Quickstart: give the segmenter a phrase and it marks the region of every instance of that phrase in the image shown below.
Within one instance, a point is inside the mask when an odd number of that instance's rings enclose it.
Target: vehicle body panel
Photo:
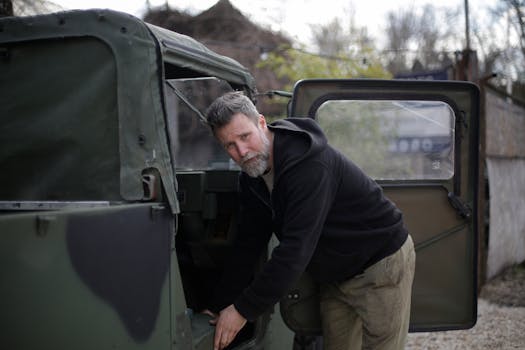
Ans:
[[[38,343],[41,349],[71,348],[81,349],[104,348],[140,348],[146,344],[153,347],[166,348],[170,342],[170,287],[168,280],[174,220],[167,209],[150,204],[139,204],[104,208],[80,209],[65,211],[20,214],[5,216],[0,221],[1,242],[0,249],[0,275],[2,279],[0,298],[3,315],[0,320],[2,330],[2,346],[11,349],[28,349]]]
[[[213,327],[187,305],[175,244],[179,206],[177,198],[174,155],[179,147],[177,129],[171,129],[179,109],[165,83],[167,79],[214,77],[252,97],[255,91],[254,80],[248,71],[232,59],[216,54],[191,38],[147,24],[130,15],[108,10],[67,11],[43,16],[0,19],[0,46],[0,179],[5,185],[0,190],[1,302],[2,348],[90,348],[109,349],[126,348],[179,349],[208,348],[213,335]]]

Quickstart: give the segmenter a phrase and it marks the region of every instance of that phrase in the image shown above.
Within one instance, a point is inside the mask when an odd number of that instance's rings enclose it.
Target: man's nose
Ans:
[[[247,146],[248,145],[242,144],[244,143],[240,143],[238,144],[237,145],[237,150],[240,157],[242,158],[248,154],[249,150]]]

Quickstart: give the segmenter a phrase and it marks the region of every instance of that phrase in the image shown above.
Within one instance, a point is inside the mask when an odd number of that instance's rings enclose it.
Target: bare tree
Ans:
[[[338,18],[334,18],[332,21],[325,25],[312,27],[313,40],[318,49],[321,54],[334,56],[347,50],[351,41],[350,37],[345,32]]]
[[[13,12],[15,16],[27,16],[48,13],[59,11],[64,9],[61,6],[56,4],[51,1],[45,0],[12,0]]]
[[[354,15],[353,9],[344,11],[343,16],[347,23],[340,17],[335,18],[327,24],[311,26],[312,35],[314,44],[317,48],[320,54],[331,56],[335,56],[347,53],[355,48],[373,47],[374,43],[372,39],[368,34],[366,27],[360,27],[356,25]]]
[[[488,15],[484,22],[478,22],[478,16],[472,16],[474,40],[479,54],[481,63],[480,68],[482,75],[487,76],[497,73],[497,76],[491,80],[492,84],[499,86],[504,89],[509,93],[515,94],[519,90],[521,90],[521,97],[524,98],[523,85],[525,81],[525,0],[499,0],[496,5],[489,9]],[[517,86],[521,87],[517,90],[515,87]]]
[[[525,0],[501,0],[504,5],[505,10],[508,11],[511,18],[511,22],[515,29],[515,30],[519,37],[519,43],[523,56],[525,56]]]
[[[388,69],[392,72],[406,71],[408,68],[408,61],[406,55],[410,46],[410,42],[417,31],[417,25],[415,19],[415,12],[413,8],[410,8],[406,10],[395,12],[391,11],[387,14],[386,39],[387,40],[386,49],[390,53],[390,57],[388,65]]]
[[[457,30],[456,22],[459,16],[459,9],[437,8],[432,5],[426,5],[420,8],[413,7],[395,12],[391,11],[386,16],[386,51],[389,56],[388,68],[393,73],[408,71],[409,67],[429,70],[441,68],[449,63],[447,52],[458,50]]]

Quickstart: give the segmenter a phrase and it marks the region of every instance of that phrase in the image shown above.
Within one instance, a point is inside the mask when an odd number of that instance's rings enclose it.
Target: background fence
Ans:
[[[487,168],[489,195],[489,222],[486,274],[485,278],[490,279],[495,276],[508,266],[525,261],[525,105],[486,85],[484,90],[485,127],[485,161]]]

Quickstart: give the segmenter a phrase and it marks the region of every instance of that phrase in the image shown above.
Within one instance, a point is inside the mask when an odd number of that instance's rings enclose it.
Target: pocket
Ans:
[[[393,286],[399,284],[402,278],[403,272],[403,263],[402,258],[401,249],[393,254],[382,259],[376,263],[365,270],[364,274],[367,279],[377,287],[384,286]]]
[[[403,277],[404,267],[404,255],[401,249],[394,253],[391,257],[387,263],[386,270],[388,274],[388,283],[392,285],[396,285],[400,283]]]

